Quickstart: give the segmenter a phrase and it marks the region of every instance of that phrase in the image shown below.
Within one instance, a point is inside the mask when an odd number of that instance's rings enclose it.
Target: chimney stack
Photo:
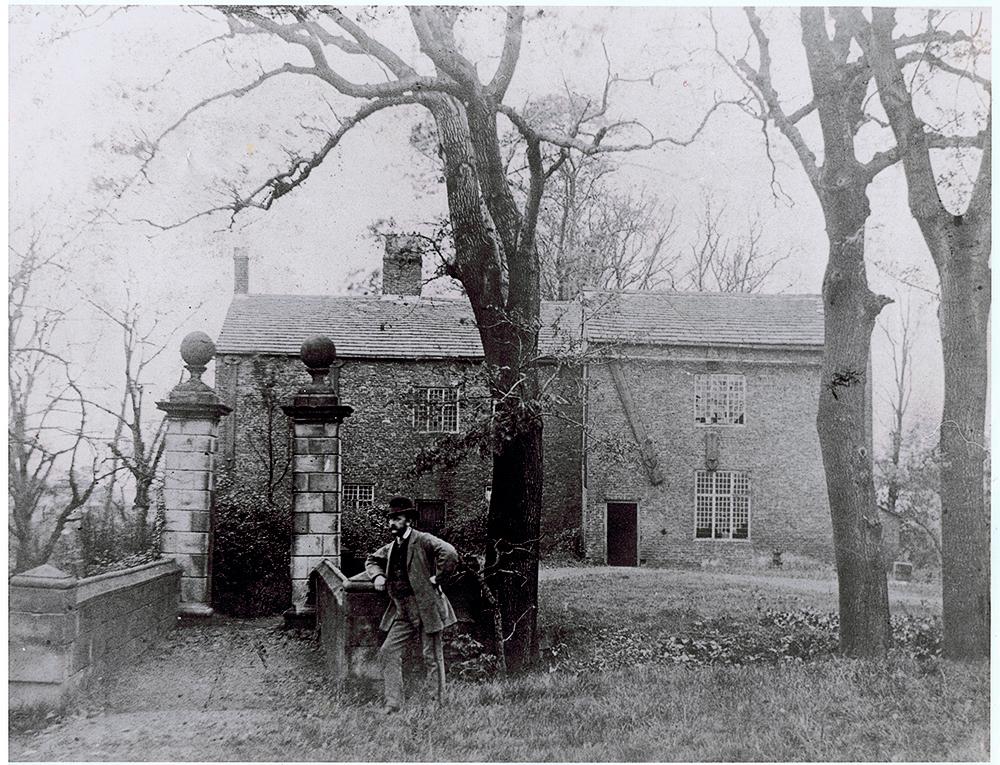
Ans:
[[[385,250],[383,261],[383,276],[382,289],[383,295],[420,296],[422,284],[422,259],[423,245],[420,237],[398,234],[386,235]]]
[[[234,247],[234,294],[239,295],[247,295],[249,291],[249,257],[246,247]]]

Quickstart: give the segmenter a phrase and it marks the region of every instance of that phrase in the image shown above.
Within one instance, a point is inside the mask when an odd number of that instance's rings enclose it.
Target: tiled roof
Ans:
[[[333,339],[342,358],[482,358],[483,352],[471,307],[465,299],[274,295],[236,296],[231,304],[217,342],[219,354],[297,355],[303,339],[321,333]],[[822,301],[817,295],[746,295],[705,293],[587,292],[583,302],[587,338],[590,342],[677,345],[770,345],[821,346],[823,342]],[[580,337],[580,302],[543,302],[539,343],[542,353],[550,353]]]
[[[691,345],[822,346],[824,341],[823,301],[820,295],[658,292],[588,292],[584,296],[584,316],[588,341],[600,343],[618,342],[648,345]]]
[[[233,298],[217,342],[218,353],[227,354],[250,354],[297,355],[303,340],[312,335],[323,334],[333,339],[341,357],[404,358],[482,358],[483,354],[478,331],[470,305],[466,299],[275,295],[250,295]],[[551,352],[559,345],[579,333],[579,305],[570,301],[544,304],[539,341],[542,352]]]

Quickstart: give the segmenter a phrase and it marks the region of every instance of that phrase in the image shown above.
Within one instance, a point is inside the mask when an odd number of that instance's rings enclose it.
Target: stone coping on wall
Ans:
[[[366,573],[362,572],[351,577],[347,577],[330,558],[324,558],[314,569],[315,573],[324,579],[328,586],[333,590],[340,585],[347,591],[374,592],[374,587]]]
[[[77,586],[79,580],[49,564],[44,564],[25,572],[15,575],[9,579],[9,586],[36,588],[67,589]]]
[[[8,700],[12,706],[64,703],[101,666],[117,666],[140,654],[176,624],[181,568],[173,558],[164,558],[128,568],[81,579],[76,578],[50,565],[44,565],[10,578],[8,620],[9,635]]]
[[[164,558],[127,569],[109,572],[77,580],[77,604],[108,592],[140,584],[168,573],[182,569],[173,558]]]
[[[310,572],[310,588],[309,603],[314,607],[318,604],[317,581],[320,579],[341,607],[346,605],[343,593],[362,597],[355,602],[377,606],[376,610],[366,612],[366,616],[375,615],[374,624],[376,628],[389,599],[387,594],[377,592],[366,572],[361,572],[350,577],[346,576],[337,566],[333,559],[323,558]],[[472,618],[469,606],[469,593],[460,588],[449,588],[446,592],[459,621],[471,622]],[[351,615],[361,616],[360,612]],[[371,598],[363,598],[368,594]]]

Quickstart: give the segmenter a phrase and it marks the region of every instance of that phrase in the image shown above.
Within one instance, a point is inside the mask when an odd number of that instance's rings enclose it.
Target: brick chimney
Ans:
[[[234,294],[239,295],[247,295],[249,291],[249,257],[246,247],[234,247]]]
[[[410,296],[420,296],[422,283],[422,258],[423,246],[419,237],[395,234],[386,236],[385,249],[383,260],[383,271],[382,294],[387,295]]]

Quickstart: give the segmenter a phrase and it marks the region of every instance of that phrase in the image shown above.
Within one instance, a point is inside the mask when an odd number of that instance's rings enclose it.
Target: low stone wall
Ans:
[[[329,559],[323,559],[312,572],[309,585],[311,603],[316,609],[316,626],[323,651],[326,673],[329,678],[340,681],[350,674],[361,675],[370,674],[373,669],[371,665],[382,637],[378,627],[389,598],[383,593],[376,592],[366,574],[361,573],[349,579]]]
[[[377,592],[364,571],[349,578],[328,559],[324,559],[313,570],[310,577],[308,602],[315,608],[316,624],[324,656],[326,673],[329,678],[340,681],[348,676],[377,677],[376,653],[385,635],[378,628],[389,601],[387,594]],[[449,630],[471,632],[475,630],[473,614],[478,605],[471,594],[462,588],[450,587],[445,590],[458,618],[459,624]]]
[[[128,661],[146,650],[164,633],[176,624],[182,570],[172,558],[84,579],[76,579],[47,564],[14,577],[9,581],[9,703],[13,706],[41,703],[58,704],[97,672]]]

